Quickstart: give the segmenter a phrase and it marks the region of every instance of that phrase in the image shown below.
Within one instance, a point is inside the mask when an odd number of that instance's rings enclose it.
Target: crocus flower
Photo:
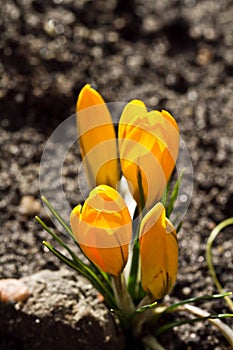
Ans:
[[[141,268],[141,281],[143,289],[156,300],[163,298],[172,288],[176,280],[178,264],[178,247],[176,233],[175,229],[169,220],[165,217],[165,209],[161,203],[157,203],[143,218],[140,227],[140,246]]]
[[[91,191],[83,206],[79,205],[72,210],[70,221],[72,230],[82,250],[87,257],[102,270],[109,273],[114,276],[119,275],[123,270],[128,258],[128,248],[132,233],[132,224],[129,212],[125,202],[119,193],[114,189],[106,185],[100,185]]]
[[[110,113],[102,96],[87,83],[82,89],[79,95],[76,107],[76,115],[77,129],[82,158],[89,184],[91,189],[103,183],[111,186],[115,188],[119,180],[119,175],[116,136]]]
[[[126,105],[121,116],[119,124],[118,139],[121,166],[122,172],[128,182],[131,191],[136,202],[140,205],[140,190],[138,184],[138,176],[140,171],[143,192],[147,207],[150,207],[156,201],[160,200],[175,165],[178,153],[179,145],[179,132],[177,124],[174,118],[166,110],[159,111],[155,110],[148,112],[144,103],[139,100],[133,100]]]

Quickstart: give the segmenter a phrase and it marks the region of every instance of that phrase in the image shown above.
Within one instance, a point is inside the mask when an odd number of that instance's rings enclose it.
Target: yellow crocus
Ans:
[[[102,270],[109,273],[114,276],[119,275],[123,270],[128,258],[128,249],[132,233],[132,224],[130,215],[128,209],[124,200],[118,192],[110,186],[104,185],[100,185],[91,191],[83,206],[79,205],[73,209],[70,219],[71,228],[84,254],[96,265]]]
[[[103,183],[111,186],[115,188],[119,180],[118,158],[116,136],[110,113],[104,100],[100,94],[87,83],[82,89],[77,100],[76,111],[76,119],[78,135],[82,158],[89,184],[91,189]]]
[[[141,269],[141,281],[143,289],[156,300],[163,298],[172,288],[176,280],[178,264],[178,247],[176,233],[175,229],[170,221],[165,217],[165,208],[161,203],[157,203],[145,216],[142,220],[140,227],[140,247]]]
[[[138,173],[140,172],[144,195],[147,207],[152,206],[154,202],[160,200],[165,188],[174,168],[178,154],[179,144],[179,132],[177,124],[174,118],[165,110],[160,111],[154,110],[148,112],[144,103],[139,100],[133,100],[127,104],[123,111],[119,122],[118,141],[122,173],[128,181],[130,189],[136,202],[140,205],[140,193],[138,185]]]

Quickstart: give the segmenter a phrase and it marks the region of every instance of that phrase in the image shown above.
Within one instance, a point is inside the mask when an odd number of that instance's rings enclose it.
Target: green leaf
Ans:
[[[183,221],[181,221],[176,228],[176,233],[178,233],[182,227],[183,223]]]
[[[73,233],[68,224],[64,221],[60,215],[55,209],[52,205],[47,199],[46,197],[42,196],[41,198],[44,204],[45,204],[52,214],[57,220],[65,230],[71,237],[76,243],[76,241],[74,237]]]
[[[169,180],[167,185],[164,191],[162,198],[161,197],[161,202],[164,206],[165,208],[167,205],[167,203],[168,195],[170,191],[171,180]]]
[[[115,299],[111,290],[107,287],[105,285],[95,273],[86,265],[78,259],[74,261],[68,258],[63,254],[56,249],[49,243],[43,240],[43,244],[57,257],[64,263],[78,272],[88,279],[95,288],[103,295],[106,302],[111,308],[117,308],[116,304]]]
[[[204,321],[210,319],[220,319],[224,318],[233,317],[233,314],[211,314],[207,316],[194,318],[190,319],[186,319],[179,321],[173,321],[175,322],[168,323],[160,327],[155,331],[155,335],[158,336],[162,334],[175,327],[178,327],[185,324],[192,324],[200,321]]]
[[[48,226],[37,216],[35,218],[44,229],[69,253],[71,259],[67,258],[64,254],[61,253],[50,244],[47,241],[42,243],[56,256],[63,262],[80,273],[90,281],[105,297],[105,299],[113,299],[113,292],[111,283],[107,275],[92,264],[92,269],[87,265],[80,259],[77,256]],[[104,281],[101,280],[101,277],[104,278]],[[115,300],[113,304],[115,306]]]
[[[164,207],[166,207],[167,195],[167,185],[164,191],[163,195],[160,202],[162,203]]]
[[[136,313],[140,313],[153,308],[158,304],[157,302],[153,302],[152,304],[145,305],[141,307],[136,310]]]
[[[64,248],[65,248],[70,255],[74,261],[79,260],[75,254],[64,242],[64,241],[57,236],[44,222],[42,222],[44,221],[37,216],[35,218],[38,222],[53,238],[55,240]]]
[[[42,199],[43,203],[47,206],[51,213],[57,220],[62,226],[72,239],[83,254],[84,254],[80,248],[80,247],[71,229],[68,224],[67,224],[56,210],[52,205],[46,198],[46,197],[42,196]],[[80,259],[78,259],[75,253],[65,245],[65,244],[58,236],[51,232],[46,225],[40,218],[36,217],[37,220],[47,232],[51,234],[55,240],[56,240],[67,250],[74,260],[77,259],[82,262]],[[108,285],[111,291],[112,287],[111,282],[109,277],[108,274],[99,269],[96,265],[94,265],[90,259],[84,255],[85,257],[89,262],[91,266],[92,270],[93,270],[98,274],[102,276],[102,277]]]
[[[138,203],[139,205],[139,211],[142,212],[143,212],[143,211],[145,207],[145,197],[142,184],[142,178],[140,169],[138,167],[137,180],[139,192],[139,199],[140,203]]]
[[[67,265],[75,270],[81,274],[88,279],[90,279],[90,276],[83,270],[81,266],[77,265],[73,260],[67,257],[63,254],[60,252],[49,243],[46,241],[41,242],[57,257],[63,262]]]
[[[178,194],[180,185],[184,172],[184,169],[180,174],[175,184],[169,200],[169,202],[166,206],[166,216],[169,218],[174,208],[175,203],[177,199]]]
[[[199,297],[194,297],[180,301],[169,306],[164,310],[160,313],[155,315],[152,320],[153,322],[157,322],[162,316],[169,312],[173,312],[174,311],[181,306],[187,304],[198,302],[198,301],[215,300],[222,298],[223,298],[232,294],[231,292],[227,292],[229,293],[225,293],[210,295],[206,295]]]
[[[224,290],[219,281],[216,274],[212,261],[212,250],[211,252],[213,242],[219,233],[226,227],[230,225],[233,225],[233,218],[230,218],[223,221],[212,230],[209,237],[207,242],[206,255],[207,264],[212,278],[220,294],[224,292]],[[225,299],[226,301],[231,310],[233,311],[233,303],[231,299],[226,294]]]

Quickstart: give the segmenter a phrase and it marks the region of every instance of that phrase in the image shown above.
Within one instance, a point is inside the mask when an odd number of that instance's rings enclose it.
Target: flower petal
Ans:
[[[140,233],[140,246],[141,268],[141,280],[143,289],[153,296],[156,299],[160,299],[166,295],[172,288],[176,280],[178,264],[178,248],[175,229],[169,220],[165,216],[165,209],[161,203],[157,203],[145,216],[141,222]]]
[[[169,179],[174,168],[178,154],[179,144],[179,133],[177,124],[173,117],[166,111],[156,111],[146,112],[145,108],[140,105],[135,107],[135,115],[131,114],[133,110],[133,106],[128,107],[127,104],[120,120],[119,131],[119,141],[118,139],[121,165],[123,174],[128,182],[135,200],[139,203],[140,196],[138,182],[138,171],[141,171],[142,185],[147,208],[149,207],[156,201],[160,200]],[[128,124],[121,122],[126,120]],[[127,113],[127,108],[131,112]],[[130,121],[130,116],[132,117]]]
[[[110,113],[104,100],[101,95],[88,84],[84,86],[79,95],[76,108],[76,112],[77,130],[83,162],[90,186],[92,188],[99,184],[105,183],[115,187],[119,180],[118,158],[116,136]]]
[[[81,210],[77,207],[72,211],[70,221],[72,230],[84,254],[95,264],[104,271],[114,275],[121,273],[128,259],[128,249],[132,234],[132,224],[130,214],[126,205],[123,199],[117,191],[110,187],[102,184],[91,191]]]

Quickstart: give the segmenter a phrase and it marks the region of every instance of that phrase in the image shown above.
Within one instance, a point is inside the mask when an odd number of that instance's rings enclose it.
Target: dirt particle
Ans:
[[[198,53],[197,56],[196,60],[197,62],[200,66],[204,66],[208,64],[212,58],[212,53],[209,49],[205,48],[201,48]]]
[[[41,205],[39,201],[34,198],[34,197],[30,195],[26,195],[22,197],[19,207],[19,210],[20,214],[30,217],[31,217],[39,213],[41,209]]]

